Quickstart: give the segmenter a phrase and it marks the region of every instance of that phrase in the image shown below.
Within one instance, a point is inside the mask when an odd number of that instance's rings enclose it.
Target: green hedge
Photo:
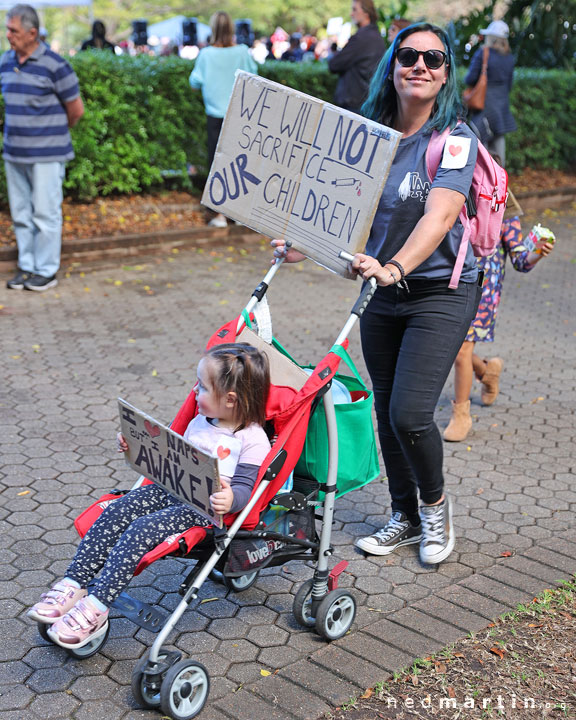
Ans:
[[[80,53],[70,61],[78,75],[86,111],[79,125],[72,131],[76,157],[68,166],[65,187],[67,194],[78,199],[88,199],[113,193],[136,193],[162,186],[167,178],[180,187],[191,187],[188,166],[195,166],[201,175],[206,172],[206,138],[204,109],[200,93],[190,90],[188,78],[194,63],[175,57],[162,58],[115,56],[105,53]],[[517,69],[511,103],[519,128],[508,136],[508,167],[515,173],[526,167],[570,169],[576,165],[576,135],[573,131],[572,119],[576,116],[576,73]],[[325,100],[333,98],[336,79],[323,65],[270,62],[260,67],[261,75]],[[7,202],[3,167],[0,176],[0,202]]]

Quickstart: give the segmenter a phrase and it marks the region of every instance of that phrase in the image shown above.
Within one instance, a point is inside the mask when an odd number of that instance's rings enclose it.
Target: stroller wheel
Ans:
[[[66,648],[66,652],[71,656],[77,659],[86,659],[93,656],[95,654],[101,649],[106,642],[108,638],[110,630],[110,624],[108,621],[105,633],[95,639],[82,647],[74,649],[72,648]]]
[[[185,660],[178,662],[169,669],[161,684],[161,711],[174,720],[190,720],[200,713],[206,702],[209,693],[210,683],[208,672],[202,664],[195,661]]]
[[[147,654],[137,662],[132,673],[131,684],[132,693],[135,700],[139,705],[149,708],[159,708],[161,703],[160,690],[163,677],[144,673],[150,663]],[[158,658],[158,662],[163,662],[168,658],[168,654],[160,654]]]
[[[229,577],[223,576],[224,583],[227,588],[235,592],[240,592],[248,589],[255,583],[258,578],[258,570],[239,577]]]
[[[42,639],[47,642],[54,644],[52,640],[48,634],[48,629],[50,628],[50,624],[39,622],[37,622],[37,626],[38,632]]]
[[[356,603],[353,596],[346,589],[336,589],[328,593],[323,599],[318,607],[315,623],[316,630],[321,637],[329,641],[335,640],[346,634],[350,628],[354,620],[356,612]]]
[[[299,625],[307,628],[314,627],[315,623],[315,618],[311,615],[312,607],[312,592],[314,581],[313,579],[309,579],[302,585],[297,592],[293,602],[293,613],[295,618]]]

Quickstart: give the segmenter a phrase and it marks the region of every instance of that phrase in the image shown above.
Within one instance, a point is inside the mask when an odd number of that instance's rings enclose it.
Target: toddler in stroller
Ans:
[[[246,498],[239,499],[237,477],[243,463],[239,463],[232,481],[233,500],[214,497],[213,508],[224,512],[224,529],[197,525],[181,533],[162,534],[163,542],[142,556],[132,574],[137,575],[160,557],[169,556],[197,561],[178,590],[183,598],[167,618],[157,609],[123,593],[110,605],[141,627],[158,634],[148,654],[137,662],[132,673],[132,692],[137,703],[148,708],[158,708],[175,720],[190,720],[202,710],[209,694],[210,680],[206,668],[198,661],[182,659],[181,652],[166,647],[166,641],[208,578],[221,580],[234,592],[247,589],[257,580],[260,569],[280,565],[295,559],[314,563],[313,576],[301,585],[293,600],[294,619],[304,628],[314,628],[326,641],[342,637],[352,626],[357,606],[351,590],[338,587],[338,577],[348,564],[345,560],[330,568],[332,523],[336,496],[355,488],[339,489],[338,428],[331,384],[335,377],[349,333],[373,293],[373,286],[367,285],[329,353],[308,374],[290,358],[279,344],[263,340],[248,327],[252,313],[263,299],[279,261],[257,287],[242,314],[215,332],[208,342],[208,348],[249,345],[269,357],[270,381],[261,381],[260,392],[266,403],[266,428],[273,439],[271,448],[263,438],[258,451],[265,454],[246,505],[240,509]],[[311,416],[317,416],[316,406],[323,411],[326,433],[327,468],[318,478],[294,476],[294,488],[284,493],[282,489],[301,457]],[[53,620],[55,608],[58,616],[65,614],[58,598],[62,595],[69,607],[78,601],[78,589],[68,587],[69,599],[60,586],[50,599],[44,598],[43,612],[36,606],[39,633],[48,641],[56,642],[55,626],[63,621]],[[220,416],[220,411],[204,410],[198,386],[189,394],[169,429],[182,436],[198,412]],[[122,502],[123,491],[111,491],[88,508],[74,521],[79,534],[85,536],[107,507]],[[87,658],[100,650],[107,637],[109,623],[105,620],[103,635],[81,647],[65,644],[66,651],[75,658]],[[356,488],[376,477],[362,472],[357,450],[355,461]],[[73,622],[85,624],[84,613],[74,613]],[[355,401],[369,394],[363,391],[354,391]],[[315,523],[317,509],[322,511],[320,527]],[[373,438],[371,413],[366,418]],[[250,420],[260,425],[259,415]],[[255,457],[244,465],[256,464]]]
[[[82,540],[64,578],[55,584],[28,612],[28,617],[51,626],[47,631],[49,638],[61,647],[79,649],[106,633],[110,606],[129,583],[141,558],[172,533],[180,534],[190,528],[211,525],[207,519],[157,484],[147,484],[133,490],[115,502],[109,504]],[[234,343],[211,347],[199,363],[194,389],[199,413],[190,421],[183,438],[218,457],[221,489],[210,497],[213,512],[220,514],[237,512],[246,505],[256,480],[259,468],[270,449],[270,443],[263,427],[270,381],[268,357],[247,344]],[[119,433],[119,451],[128,451],[128,445]],[[98,578],[88,594],[87,586],[99,574]]]

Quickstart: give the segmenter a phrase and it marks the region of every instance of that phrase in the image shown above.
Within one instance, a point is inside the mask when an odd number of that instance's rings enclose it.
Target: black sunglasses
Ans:
[[[433,49],[424,51],[419,51],[410,47],[404,47],[397,50],[396,57],[400,65],[404,67],[411,67],[416,64],[420,55],[422,55],[426,66],[431,70],[439,69],[447,61],[447,56],[445,52]]]

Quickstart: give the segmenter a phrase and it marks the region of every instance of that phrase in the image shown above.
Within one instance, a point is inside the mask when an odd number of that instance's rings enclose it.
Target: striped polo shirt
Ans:
[[[0,60],[0,79],[5,108],[3,156],[5,160],[20,163],[53,162],[64,162],[74,157],[66,112],[64,104],[74,100],[80,96],[77,76],[68,62],[48,48],[44,43],[40,44],[23,64],[19,64],[15,51],[11,50],[4,53]]]

